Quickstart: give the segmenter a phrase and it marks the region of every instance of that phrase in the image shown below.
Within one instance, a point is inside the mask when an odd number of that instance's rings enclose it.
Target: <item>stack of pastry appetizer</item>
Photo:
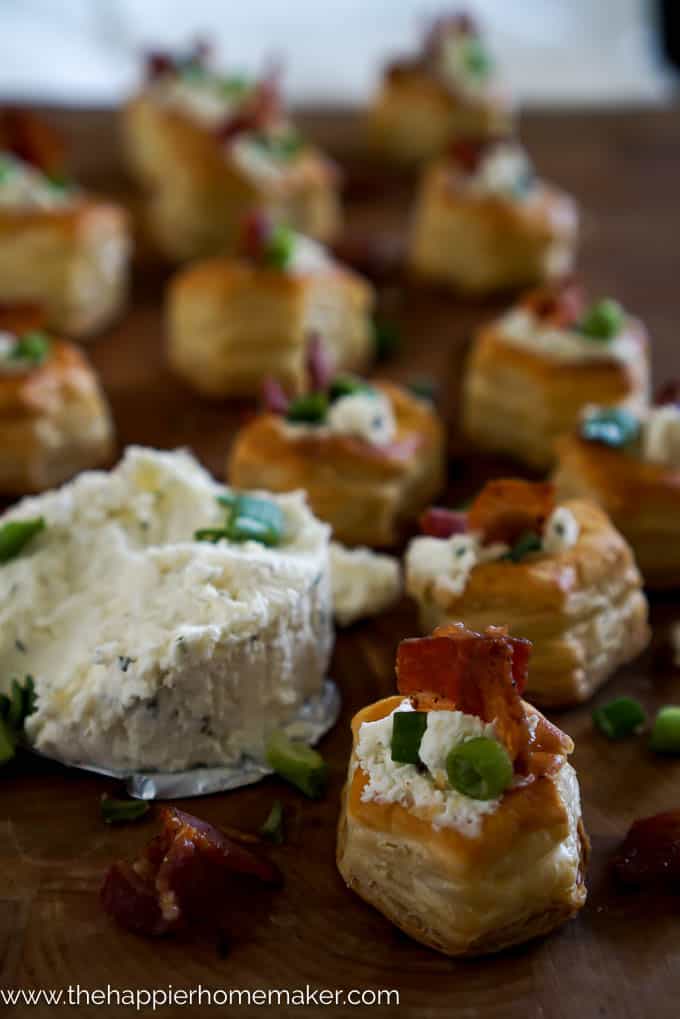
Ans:
[[[45,309],[48,327],[82,339],[101,329],[119,314],[125,302],[130,245],[128,219],[123,209],[113,203],[96,199],[77,188],[65,175],[65,164],[58,145],[51,140],[50,133],[29,115],[9,112],[0,117],[0,302],[36,302]]]
[[[322,245],[261,213],[253,213],[243,223],[238,255],[201,261],[177,274],[170,286],[167,307],[169,341],[168,356],[174,370],[201,393],[211,396],[257,394],[265,377],[272,375],[293,393],[304,392],[307,380],[306,365],[310,340],[318,331],[339,370],[358,371],[370,363],[374,347],[371,315],[374,297],[371,285],[341,264]]]
[[[212,68],[205,47],[199,46],[184,54],[154,53],[148,59],[146,84],[124,109],[123,128],[130,167],[148,196],[148,224],[154,240],[165,255],[176,260],[234,250],[244,214],[254,208],[264,208],[309,235],[326,241],[336,232],[339,221],[335,168],[319,151],[304,140],[283,110],[276,74],[254,81],[240,75],[220,73]]]
[[[507,92],[499,86],[493,60],[478,25],[468,14],[439,18],[430,28],[420,54],[414,58],[393,61],[386,69],[381,85],[368,114],[367,127],[370,141],[374,148],[402,162],[416,162],[436,155],[454,138],[471,134],[482,136],[507,130],[511,126],[512,110]]]
[[[364,708],[352,719],[353,746],[339,825],[337,855],[338,867],[348,886],[419,942],[451,955],[474,955],[503,949],[554,929],[581,909],[586,899],[584,876],[589,844],[582,825],[578,779],[567,758],[573,749],[573,741],[520,698],[526,684],[530,643],[508,637],[502,627],[489,627],[482,635],[455,624],[437,629],[430,638],[402,640],[397,655],[398,695]]]

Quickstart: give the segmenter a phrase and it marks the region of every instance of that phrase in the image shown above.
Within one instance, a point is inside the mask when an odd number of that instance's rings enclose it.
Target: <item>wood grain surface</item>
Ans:
[[[358,707],[394,691],[393,666],[397,640],[417,632],[414,610],[407,602],[377,621],[359,624],[339,634],[332,670],[345,698],[341,721],[321,746],[332,771],[328,795],[312,804],[274,778],[246,790],[179,804],[213,822],[257,829],[277,797],[284,801],[288,822],[288,842],[272,852],[286,876],[283,890],[247,896],[239,890],[219,933],[205,931],[189,938],[150,942],[117,929],[99,907],[98,889],[107,866],[115,858],[132,855],[155,831],[155,814],[138,824],[109,829],[99,818],[101,793],[121,793],[116,783],[22,755],[3,773],[0,788],[0,987],[46,988],[173,987],[399,989],[399,1007],[233,1008],[233,1015],[393,1015],[421,1019],[437,1016],[572,1019],[678,1016],[680,988],[680,898],[621,892],[609,877],[609,859],[633,818],[680,805],[680,761],[654,758],[639,739],[611,745],[591,729],[591,705],[553,717],[574,737],[587,826],[593,842],[588,904],[579,917],[553,936],[493,958],[457,964],[410,941],[344,887],[334,865],[335,824],[350,744],[349,719]],[[540,170],[581,199],[584,223],[580,267],[594,294],[611,293],[647,322],[652,339],[655,382],[680,373],[678,314],[680,310],[680,115],[668,112],[534,114],[525,118],[523,134]],[[163,357],[162,297],[167,271],[146,263],[136,273],[133,304],[126,318],[89,348],[113,408],[121,446],[133,442],[165,447],[188,446],[220,477],[231,436],[249,405],[201,402],[170,376]],[[451,425],[450,497],[472,494],[482,479],[510,469],[505,463],[478,458],[457,441],[454,428],[461,363],[473,328],[494,310],[494,304],[462,304],[446,294],[412,288],[392,273],[383,289],[382,302],[403,328],[404,349],[380,370],[398,380],[429,373],[440,383],[439,406]],[[355,122],[345,115],[308,115],[304,124],[346,167],[347,238],[342,248],[366,258],[366,238],[379,238],[385,250],[398,250],[407,225],[413,181],[381,173],[360,155]],[[667,625],[680,617],[680,597],[668,596],[653,599],[654,643],[643,657],[617,675],[594,703],[627,691],[650,708],[680,699],[680,671],[671,667]],[[120,194],[125,192],[114,119],[111,114],[51,112],[72,143],[81,177],[95,188]],[[6,1008],[6,1015],[49,1015],[53,1010],[43,1006]],[[80,1006],[82,1015],[111,1016],[125,1010]],[[199,1014],[197,1010],[159,1008],[156,1015]]]

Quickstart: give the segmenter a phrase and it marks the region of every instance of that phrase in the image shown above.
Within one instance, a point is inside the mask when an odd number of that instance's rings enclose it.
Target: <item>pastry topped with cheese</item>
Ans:
[[[386,67],[378,92],[367,115],[367,129],[370,143],[376,149],[400,162],[412,163],[438,155],[450,140],[472,134],[483,136],[509,130],[513,116],[512,106],[508,93],[499,82],[496,66],[478,23],[467,14],[439,17],[429,28],[420,53],[414,57],[394,60]]]
[[[527,294],[513,308],[478,331],[469,356],[463,386],[463,431],[476,445],[485,450],[508,454],[536,469],[546,469],[554,463],[556,438],[574,429],[588,404],[621,405],[640,411],[647,407],[649,384],[649,345],[644,325],[610,297],[587,301],[583,287],[575,279],[567,279]]]
[[[343,543],[376,546],[395,544],[408,520],[414,519],[441,489],[444,478],[444,442],[442,425],[430,404],[392,382],[371,382],[335,371],[319,339],[310,347],[308,392],[291,400],[279,384],[270,379],[265,390],[266,411],[244,426],[237,435],[228,460],[228,479],[238,487],[264,487],[276,492],[303,488],[315,513],[332,526],[335,538]]]
[[[199,46],[185,53],[152,53],[147,60],[147,82],[124,109],[123,124],[129,165],[148,196],[148,222],[152,237],[165,255],[176,260],[234,251],[244,216],[254,208],[263,208],[312,237],[327,240],[335,234],[339,221],[336,172],[332,164],[300,134],[284,110],[276,73],[254,80],[238,74],[222,73],[214,68],[207,48]]]
[[[424,172],[416,205],[409,258],[413,271],[424,279],[450,286],[462,292],[478,295],[537,284],[557,278],[569,271],[573,262],[578,222],[576,205],[569,196],[541,179],[534,171],[526,152],[517,140],[507,137],[486,138],[468,137],[451,144],[445,154],[433,161]]]
[[[586,902],[585,871],[588,843],[582,824],[578,780],[567,758],[573,749],[573,741],[523,700],[531,643],[507,636],[506,628],[490,626],[481,634],[453,623],[435,630],[429,638],[402,640],[397,653],[398,696],[386,698],[360,711],[352,720],[353,746],[338,833],[337,863],[346,884],[413,938],[449,955],[475,955],[496,951],[549,932],[575,914]]]
[[[82,339],[109,324],[120,312],[126,300],[130,239],[127,215],[121,207],[98,199],[79,189],[70,179],[56,141],[29,113],[0,114],[0,303],[36,303],[44,309],[47,326]]]
[[[327,527],[311,515],[300,492],[281,496],[236,492],[217,484],[187,452],[169,453],[131,447],[114,471],[86,473],[61,489],[19,503],[0,518],[0,552],[12,551],[0,565],[0,684],[9,689],[13,678],[34,677],[37,707],[26,723],[28,739],[36,749],[66,761],[123,770],[154,769],[166,771],[235,763],[244,752],[261,759],[270,733],[290,721],[308,698],[320,694],[331,649],[332,624]],[[16,547],[17,534],[38,522],[40,527],[26,544]]]
[[[653,406],[637,412],[625,404],[615,407],[592,406],[585,410],[581,421],[571,434],[563,436],[556,444],[558,458],[554,480],[558,492],[565,497],[587,498],[600,505],[631,544],[646,585],[661,588],[680,587],[680,385],[671,382],[660,391]]]
[[[550,706],[563,706],[586,700],[621,665],[635,657],[649,642],[648,606],[641,588],[642,582],[626,540],[594,503],[575,498],[557,502],[552,484],[510,480],[490,481],[464,513],[435,508],[420,517],[424,535],[413,539],[406,552],[406,588],[418,603],[423,631],[427,632],[436,625],[459,620],[479,630],[501,617],[512,633],[528,637],[535,647],[528,692],[533,701]]]
[[[108,406],[93,369],[84,354],[73,344],[54,337],[39,327],[44,317],[39,310],[26,307],[0,309],[0,494],[21,495],[42,490],[62,482],[83,469],[101,466],[113,453],[113,429]]]
[[[202,260],[177,273],[169,285],[167,304],[169,361],[175,372],[205,396],[256,395],[266,377],[272,376],[293,393],[303,393],[307,384],[306,366],[310,341],[319,333],[338,370],[361,371],[371,363],[375,344],[372,317],[374,293],[370,283],[333,258],[328,248],[261,213],[252,213],[244,223],[237,255]]]

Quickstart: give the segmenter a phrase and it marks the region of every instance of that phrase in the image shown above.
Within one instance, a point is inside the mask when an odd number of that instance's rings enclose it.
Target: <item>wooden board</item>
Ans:
[[[152,943],[116,929],[100,909],[97,896],[102,876],[112,859],[133,854],[155,830],[153,818],[134,826],[107,829],[98,816],[101,793],[117,793],[116,783],[23,756],[3,774],[0,787],[0,987],[160,988],[166,987],[399,989],[400,1005],[372,1009],[312,1006],[304,1014],[432,1016],[574,1019],[677,1016],[680,987],[680,901],[619,892],[607,873],[610,856],[633,818],[680,805],[680,762],[655,759],[639,740],[611,745],[592,731],[589,706],[559,715],[558,722],[576,739],[586,823],[593,842],[589,902],[579,918],[552,937],[488,960],[456,963],[412,943],[344,887],[334,866],[335,824],[350,744],[349,717],[364,704],[393,691],[394,651],[399,638],[416,632],[415,613],[406,602],[377,622],[361,624],[339,635],[332,671],[345,697],[342,719],[321,746],[332,770],[326,799],[312,804],[273,779],[246,790],[182,803],[212,822],[257,828],[278,796],[285,802],[289,841],[274,853],[286,876],[284,889],[246,901],[238,895],[222,935]],[[594,293],[614,293],[647,322],[653,339],[655,381],[680,373],[678,345],[680,210],[676,193],[680,170],[680,119],[677,111],[651,113],[527,115],[524,135],[540,169],[577,195],[585,207],[581,267]],[[133,306],[125,320],[90,347],[114,410],[120,442],[189,447],[220,476],[231,435],[247,405],[207,404],[192,396],[168,372],[163,359],[162,303],[164,271],[148,268],[137,274]],[[428,371],[441,382],[440,407],[453,423],[462,358],[472,330],[494,307],[462,304],[445,295],[393,284],[386,297],[407,338],[400,356],[383,366],[385,374],[401,379]],[[355,248],[369,232],[398,238],[407,221],[411,183],[401,180],[385,181],[358,157],[351,117],[308,115],[307,127],[348,166],[348,224]],[[651,709],[680,697],[680,673],[672,668],[666,645],[668,623],[680,615],[680,597],[654,599],[655,644],[641,659],[621,672],[596,701],[629,691]],[[52,114],[71,138],[85,181],[118,194],[123,187],[112,116],[83,112]],[[449,476],[451,497],[471,494],[482,479],[508,466],[468,455],[453,437]],[[235,1014],[293,1016],[298,1008],[234,1008]],[[82,1015],[113,1016],[115,1007],[80,1006]],[[5,1014],[46,1015],[52,1009],[14,1007]],[[158,1008],[158,1016],[180,1014],[181,1009]]]

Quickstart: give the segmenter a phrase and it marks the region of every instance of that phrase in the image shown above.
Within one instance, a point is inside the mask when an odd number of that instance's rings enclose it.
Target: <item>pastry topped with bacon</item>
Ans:
[[[451,956],[477,955],[497,951],[549,932],[579,911],[586,899],[585,872],[589,844],[582,824],[578,780],[567,758],[573,749],[573,741],[522,699],[532,644],[527,640],[509,637],[504,627],[491,626],[479,634],[459,623],[440,627],[429,637],[400,642],[396,669],[399,694],[363,708],[352,720],[353,748],[339,826],[337,864],[347,885],[413,938]]]
[[[495,321],[483,327],[476,336],[467,365],[463,387],[463,431],[480,448],[509,455],[540,471],[554,464],[556,437],[574,430],[585,407],[594,403],[604,406],[619,404],[634,411],[644,411],[648,402],[649,376],[649,348],[645,326],[609,297],[589,302],[581,285],[572,278],[526,294],[517,305]]]
[[[284,110],[276,71],[258,80],[215,70],[207,47],[200,45],[184,53],[153,53],[148,56],[146,83],[124,108],[123,123],[127,154],[131,169],[148,195],[148,226],[155,242],[166,257],[180,260],[234,251],[243,217],[252,208],[263,208],[303,232],[325,241],[336,233],[339,223],[336,168],[314,147],[305,141]]]
[[[60,142],[47,127],[29,113],[21,111],[0,111],[0,302],[39,304],[45,311],[47,326],[82,339],[106,326],[121,310],[126,298],[130,243],[127,216],[122,208],[88,195],[73,184],[68,176]]]
[[[587,408],[575,430],[557,441],[558,459],[554,480],[558,491],[562,497],[587,498],[600,505],[630,543],[646,585],[655,588],[680,587],[680,384],[671,382],[663,386],[650,408],[636,412],[625,404],[614,407],[592,406]]]
[[[317,332],[323,336],[325,345],[339,370],[360,371],[370,363],[375,345],[372,317],[374,294],[369,282],[335,260],[324,246],[261,213],[252,213],[244,223],[237,255],[200,261],[179,272],[170,283],[167,300],[170,362],[176,373],[205,396],[257,395],[265,378],[272,375],[291,393],[303,393],[307,385],[306,362],[309,339]]]
[[[487,138],[468,137],[451,144],[444,155],[432,162],[425,171],[417,200],[409,256],[412,269],[419,277],[474,295],[524,287],[554,279],[568,272],[573,262],[578,222],[576,206],[571,198],[536,175],[525,151],[519,142],[508,137]]]
[[[16,495],[37,492],[61,483],[81,470],[101,466],[113,454],[113,430],[108,406],[93,369],[84,355],[74,344],[53,337],[40,328],[45,318],[38,308],[26,307],[0,307],[0,495]]]
[[[557,503],[552,484],[510,480],[488,482],[465,513],[434,508],[421,516],[423,535],[411,541],[406,554],[406,588],[418,603],[423,631],[445,622],[461,620],[479,630],[498,620],[534,643],[534,655],[527,693],[541,705],[564,706],[586,700],[618,667],[635,657],[648,643],[647,604],[630,547],[601,509],[589,501],[573,500]]]
[[[243,427],[236,438],[227,464],[230,484],[279,491],[305,489],[312,512],[332,526],[336,540],[352,545],[387,546],[397,542],[408,519],[414,519],[442,488],[444,479],[444,439],[442,425],[431,404],[390,381],[368,382],[356,376],[337,372],[320,339],[314,337],[308,351],[308,392],[291,400],[279,383],[270,379],[265,386],[265,411]]]
[[[412,58],[397,59],[387,66],[377,94],[368,113],[367,126],[369,141],[374,148],[402,163],[411,163],[427,159],[437,154],[453,139],[472,134],[483,136],[509,130],[513,116],[512,105],[507,91],[500,85],[494,62],[479,26],[469,14],[460,13],[440,17],[432,23],[424,40],[421,52]]]

